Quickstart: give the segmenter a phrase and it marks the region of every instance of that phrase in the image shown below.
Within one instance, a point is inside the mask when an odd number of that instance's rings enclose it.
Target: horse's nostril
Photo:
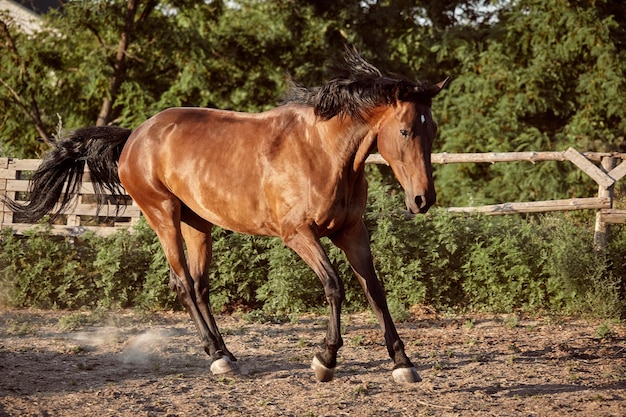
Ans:
[[[424,207],[425,203],[425,199],[421,195],[420,197],[419,195],[415,197],[415,202],[417,206],[417,207],[421,208]]]

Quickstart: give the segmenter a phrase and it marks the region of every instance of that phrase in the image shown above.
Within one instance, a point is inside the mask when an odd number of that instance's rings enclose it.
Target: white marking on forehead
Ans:
[[[426,120],[426,119],[425,115],[421,114],[420,117],[421,123],[424,124]]]

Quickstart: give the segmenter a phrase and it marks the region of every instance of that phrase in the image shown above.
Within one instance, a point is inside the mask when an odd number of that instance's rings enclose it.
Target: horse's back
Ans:
[[[119,169],[120,177],[129,194],[137,200],[155,200],[161,196],[175,197],[203,218],[228,229],[246,233],[274,235],[279,234],[281,210],[289,210],[292,203],[284,202],[285,198],[296,199],[303,190],[294,181],[303,182],[307,174],[293,166],[303,152],[311,155],[314,149],[302,150],[298,139],[309,136],[304,131],[309,125],[300,114],[298,106],[284,106],[262,113],[253,114],[201,108],[173,108],[162,111],[138,127],[131,135],[120,157]],[[290,190],[291,196],[285,197],[285,186]],[[148,189],[156,197],[151,199],[146,194]],[[281,169],[291,164],[287,171]]]
[[[306,117],[298,106],[282,106],[263,113],[247,113],[207,108],[170,108],[162,111],[146,121],[133,131],[128,141],[128,147],[137,146],[151,147],[151,152],[156,146],[166,151],[177,150],[181,157],[185,156],[194,157],[201,150],[217,149],[220,153],[242,149],[248,154],[255,152],[259,153],[274,147],[274,142],[281,141],[284,135],[299,136],[299,132],[307,128],[306,124],[313,124],[315,121],[305,121]],[[180,151],[191,147],[198,152],[182,155]]]

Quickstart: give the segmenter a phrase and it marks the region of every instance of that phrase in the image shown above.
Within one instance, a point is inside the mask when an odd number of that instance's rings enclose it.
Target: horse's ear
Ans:
[[[432,98],[432,97],[436,96],[439,92],[449,84],[450,78],[451,77],[448,77],[442,81],[431,86],[425,91],[428,96]]]

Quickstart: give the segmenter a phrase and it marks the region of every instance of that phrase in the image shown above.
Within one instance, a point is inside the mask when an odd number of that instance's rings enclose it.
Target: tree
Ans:
[[[624,142],[626,97],[622,93],[626,87],[624,49],[619,49],[614,35],[623,33],[626,23],[603,11],[610,2],[572,2],[564,0],[521,0],[507,4],[498,12],[497,21],[485,28],[473,28],[475,36],[461,38],[434,46],[439,61],[444,64],[451,61],[458,65],[453,83],[441,101],[435,103],[435,111],[442,121],[438,150],[449,152],[523,151],[530,150],[564,150],[571,146],[584,151],[626,151]],[[467,204],[469,197],[479,201],[496,202],[586,196],[597,186],[578,172],[564,164],[541,163],[533,171],[527,166],[505,164],[489,166],[449,165],[436,168],[436,175],[444,204]],[[563,184],[578,184],[568,188]]]
[[[3,142],[13,156],[33,156],[45,150],[44,145],[36,141],[36,135],[50,142],[59,123],[68,128],[93,124],[114,124],[133,127],[163,108],[174,106],[200,106],[249,111],[261,110],[278,104],[289,72],[306,82],[318,81],[325,70],[324,61],[329,59],[327,40],[323,35],[330,26],[313,16],[312,7],[296,8],[288,0],[270,1],[243,0],[225,5],[220,1],[199,2],[188,0],[119,0],[110,2],[67,2],[62,9],[47,15],[44,30],[33,35],[21,34],[6,15],[2,19],[6,42],[1,47],[9,52],[0,56],[3,71],[0,75],[0,110],[6,115],[3,125]],[[341,54],[340,44],[331,49]],[[25,113],[28,123],[23,123]]]
[[[127,2],[69,2],[62,9],[46,16],[46,23],[42,30],[32,35],[21,33],[5,15],[2,20],[7,54],[2,54],[3,72],[0,79],[4,88],[0,94],[0,105],[7,116],[3,128],[3,140],[12,150],[15,156],[30,155],[43,148],[33,138],[20,117],[16,117],[16,109],[21,109],[45,143],[51,141],[57,125],[73,127],[90,124],[105,124],[118,121],[123,113],[120,97],[133,93],[126,90],[140,74],[132,73],[137,61],[144,58],[152,63],[160,51],[152,49],[154,56],[132,56],[138,40],[149,41],[169,32],[164,13],[155,13],[157,1],[128,0]],[[142,38],[136,35],[142,32],[151,32],[154,38]],[[154,80],[146,77],[143,82],[148,85]],[[166,72],[168,67],[162,66],[159,72]]]
[[[202,106],[247,111],[260,111],[279,104],[288,74],[309,87],[329,78],[328,65],[339,62],[344,43],[354,44],[374,63],[389,72],[436,82],[451,74],[453,80],[448,90],[434,102],[433,111],[440,127],[435,151],[470,152],[537,150],[563,150],[572,145],[580,150],[624,151],[625,116],[624,75],[626,64],[626,14],[619,0],[517,0],[492,2],[488,0],[349,0],[344,2],[308,0],[295,4],[290,0],[193,1],[189,0],[118,0],[110,1],[67,2],[61,11],[49,15],[44,30],[31,36],[17,32],[3,16],[0,62],[0,108],[3,144],[11,148],[11,156],[33,156],[45,149],[35,138],[51,139],[59,123],[68,128],[106,122],[131,128],[167,106]],[[495,203],[510,200],[558,198],[587,195],[596,185],[565,164],[542,163],[532,170],[518,164],[437,166],[435,170],[440,205],[464,205],[470,201]]]
[[[25,134],[24,123],[24,118],[30,123],[31,128],[45,141],[50,141],[49,124],[45,111],[41,106],[42,89],[55,83],[51,72],[54,68],[59,66],[59,58],[57,54],[51,54],[43,51],[47,37],[38,33],[28,39],[26,34],[13,30],[13,22],[7,14],[0,14],[0,30],[2,37],[0,60],[0,64],[3,69],[0,79],[0,84],[2,91],[0,98],[0,112],[4,115],[0,122],[0,126],[5,134],[3,148],[11,148],[14,153],[17,147],[13,146],[20,140],[14,140]],[[28,144],[28,148],[33,148],[31,139]],[[40,45],[41,49],[35,46]],[[24,152],[28,153],[29,149]]]

